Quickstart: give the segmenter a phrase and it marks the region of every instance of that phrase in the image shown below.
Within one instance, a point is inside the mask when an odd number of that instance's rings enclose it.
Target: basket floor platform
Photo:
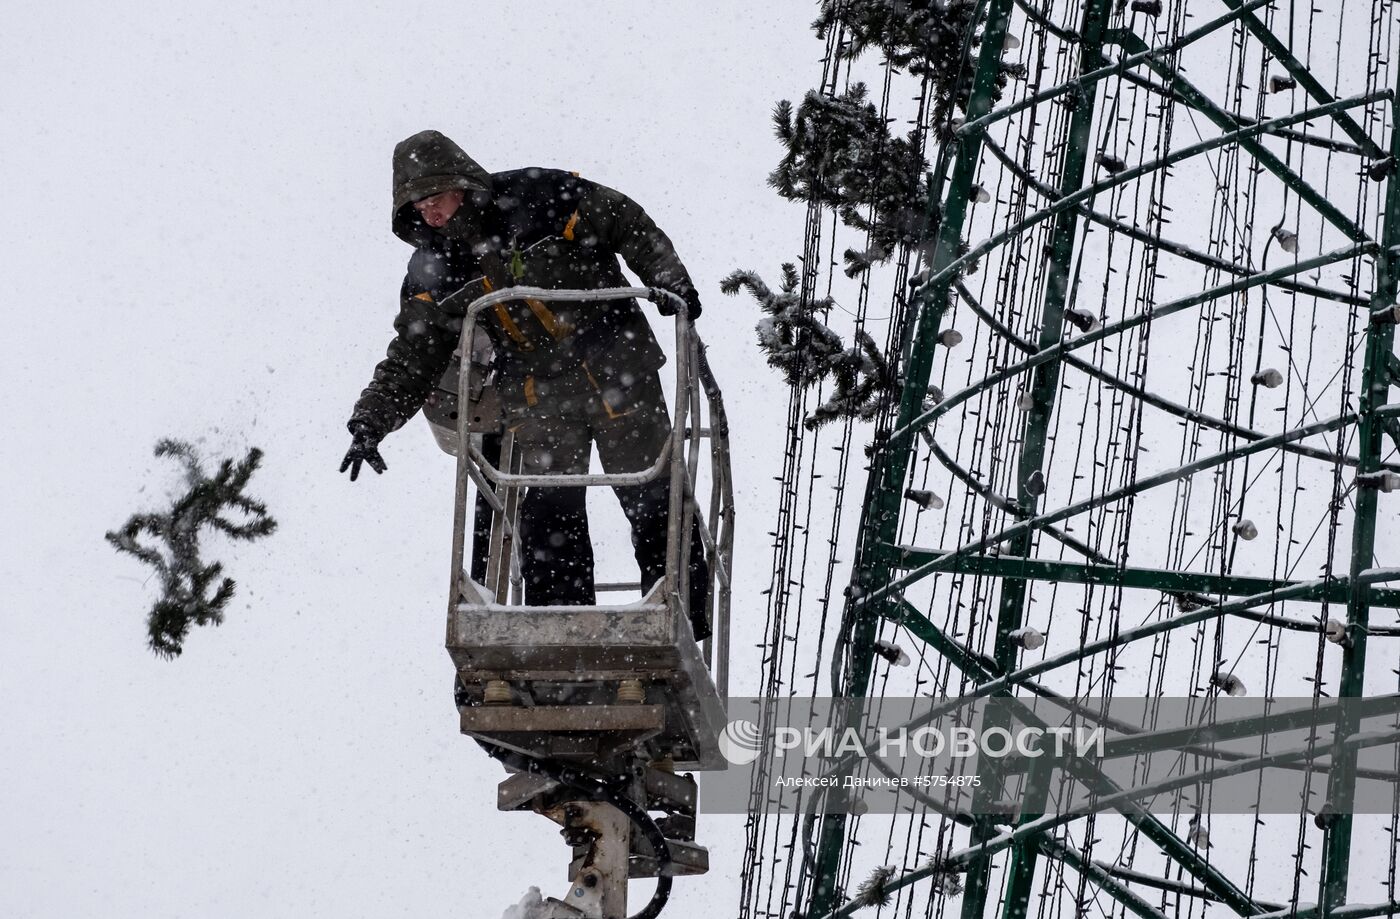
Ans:
[[[596,761],[636,752],[652,760],[671,760],[680,768],[702,771],[727,768],[717,742],[726,722],[725,710],[689,624],[656,595],[659,591],[637,603],[608,606],[527,607],[459,601],[450,616],[447,647],[458,671],[458,696],[462,733],[533,756]]]

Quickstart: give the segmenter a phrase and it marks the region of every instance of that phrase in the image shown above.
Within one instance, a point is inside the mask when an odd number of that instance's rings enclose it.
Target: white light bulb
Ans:
[[[1298,238],[1296,233],[1284,228],[1281,225],[1272,229],[1272,236],[1279,242],[1280,246],[1285,252],[1294,253],[1298,252]]]
[[[1345,624],[1335,619],[1329,618],[1325,624],[1325,630],[1326,640],[1335,644],[1343,644],[1346,636],[1346,628]]]
[[[1011,631],[1008,636],[1012,642],[1029,651],[1034,651],[1044,646],[1046,639],[1044,634],[1032,627],[1024,627]]]
[[[1068,310],[1064,315],[1068,321],[1082,332],[1088,333],[1103,328],[1096,316],[1086,310]]]
[[[1117,174],[1123,172],[1127,167],[1126,161],[1114,155],[1106,153],[1100,153],[1097,158],[1098,164],[1111,174]]]
[[[1364,473],[1357,476],[1356,481],[1359,486],[1374,488],[1384,493],[1400,491],[1400,474],[1386,471],[1379,471],[1371,473]]]
[[[1371,313],[1370,317],[1373,324],[1400,324],[1400,304],[1391,304],[1377,309]]]
[[[1231,697],[1242,697],[1247,695],[1247,688],[1240,678],[1229,672],[1217,671],[1211,678],[1211,683]]]
[[[944,507],[944,501],[937,495],[930,491],[910,488],[905,491],[905,498],[915,503],[923,509],[940,509]]]
[[[873,648],[875,652],[895,666],[908,666],[911,660],[907,653],[893,642],[883,639],[874,641]]]

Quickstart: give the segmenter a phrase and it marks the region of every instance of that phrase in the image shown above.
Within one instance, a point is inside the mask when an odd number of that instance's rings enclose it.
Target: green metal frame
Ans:
[[[873,667],[873,642],[882,621],[899,623],[971,677],[975,687],[961,699],[905,725],[911,728],[971,699],[1005,695],[1045,672],[1165,632],[1233,614],[1315,631],[1321,624],[1264,615],[1257,608],[1286,600],[1346,604],[1348,640],[1343,651],[1340,697],[1363,695],[1368,637],[1400,634],[1400,626],[1371,627],[1371,607],[1400,608],[1400,587],[1376,586],[1400,580],[1400,571],[1372,567],[1379,499],[1375,488],[1357,488],[1351,564],[1346,574],[1307,582],[1111,565],[1087,551],[1087,564],[1030,558],[1036,533],[1047,533],[1079,551],[1087,549],[1053,525],[1076,515],[1261,451],[1285,449],[1354,466],[1358,476],[1396,467],[1383,462],[1384,437],[1400,442],[1400,405],[1388,404],[1389,387],[1400,380],[1393,323],[1368,325],[1358,411],[1271,435],[1230,427],[1245,443],[1048,513],[1039,510],[1038,491],[1026,484],[1042,470],[1061,364],[1093,370],[1071,353],[1154,320],[1257,286],[1272,284],[1354,305],[1355,298],[1293,280],[1323,266],[1372,255],[1381,267],[1371,308],[1394,304],[1400,280],[1400,184],[1393,171],[1387,182],[1380,244],[1261,143],[1263,135],[1298,137],[1291,125],[1331,117],[1365,157],[1387,156],[1349,111],[1384,100],[1392,109],[1389,156],[1400,162],[1399,88],[1348,99],[1334,99],[1254,13],[1271,0],[1222,0],[1228,11],[1166,46],[1151,47],[1132,31],[1107,28],[1113,0],[1085,0],[1078,44],[1080,77],[994,111],[991,104],[1013,0],[983,0],[982,37],[964,124],[950,145],[951,169],[934,175],[941,197],[939,228],[927,258],[928,280],[914,293],[901,398],[888,432],[877,436],[867,484],[849,595],[844,608],[833,692],[857,702],[844,708],[847,726],[859,728]],[[1065,341],[1062,327],[1072,293],[1068,278],[1080,218],[1111,222],[1091,208],[1096,195],[1179,161],[1231,144],[1240,146],[1351,242],[1336,251],[1233,280]],[[992,536],[950,551],[897,545],[902,499],[916,436],[924,435],[941,459],[957,470],[926,433],[939,416],[1013,377],[1031,373],[1031,406],[1024,419],[1014,498],[1003,498],[963,476],[981,496],[1012,512],[1018,521]],[[960,285],[957,277],[970,263],[1044,221],[1052,221],[1046,286],[1037,342],[1026,342],[1001,329],[1027,356],[930,408],[924,405],[944,310]],[[990,126],[1030,106],[1069,93],[1076,94],[1065,136],[1066,151],[1058,185],[1040,210],[960,254],[971,188]],[[1011,634],[1022,622],[1031,579],[1153,590],[1200,599],[1202,605],[1021,668]],[[1163,82],[1152,86],[1210,118],[1222,134],[1086,185],[1097,84],[1110,76],[1129,77],[1137,67],[1151,69]],[[1016,828],[1009,832],[968,814],[972,843],[955,861],[967,874],[961,917],[979,919],[987,909],[992,854],[1010,850],[1002,916],[1019,919],[1028,911],[1038,857],[1059,858],[1139,917],[1161,919],[1162,913],[1127,886],[1135,879],[1086,860],[1048,835],[1073,816],[1044,817],[1034,789]],[[1168,54],[1228,25],[1246,28],[1316,103],[1289,116],[1250,123],[1220,108],[1168,63]],[[989,658],[969,651],[904,600],[902,589],[936,572],[1002,578],[993,652]],[[1135,803],[1134,796],[1081,762],[1078,774],[1197,881],[1176,891],[1221,902],[1239,915],[1258,915],[1276,907],[1250,898],[1175,833]],[[838,887],[847,843],[848,816],[837,811],[815,818],[817,833],[803,876],[811,881],[803,915],[814,919],[852,914]],[[1353,819],[1339,812],[1326,831],[1321,907],[1297,915],[1357,919],[1399,909],[1400,904],[1345,906]],[[1357,749],[1377,741],[1375,736],[1353,737],[1339,715],[1329,778],[1329,803],[1345,812],[1357,773]],[[1354,426],[1360,438],[1355,458],[1304,445],[1304,439]],[[1295,750],[1251,758],[1237,757],[1196,776],[1225,775],[1304,758]],[[947,862],[905,873],[885,886],[892,891],[949,869]],[[1113,43],[1126,55],[1110,63],[1102,50]],[[1157,407],[1179,413],[1192,411],[1154,397]],[[978,794],[997,794],[995,776]],[[1039,720],[1024,706],[1015,717]],[[837,773],[854,768],[854,760],[838,764]]]
[[[1016,475],[1018,507],[1028,516],[1034,517],[1039,506],[1038,491],[1029,487],[1033,478],[1042,475],[1050,423],[1059,382],[1060,362],[1048,361],[1035,367],[1030,388],[1031,406],[1022,423],[1020,456]],[[1079,216],[1077,209],[1067,207],[1054,215],[1040,323],[1039,352],[1054,348],[1064,336],[1064,318],[1071,291],[1070,271]],[[1071,199],[1083,189],[1086,168],[1093,145],[1093,127],[1098,80],[1082,85],[1070,113],[1058,200]],[[999,672],[1014,670],[1020,654],[1011,634],[1022,625],[1027,599],[1027,579],[1011,576],[1002,580],[993,654]],[[1035,839],[1013,847],[1007,874],[1004,915],[1009,919],[1023,919],[1028,909],[1040,847]],[[1102,48],[1112,6],[1110,0],[1088,0],[1085,5],[1079,43],[1081,72],[1092,70],[1102,59]],[[969,866],[962,904],[962,919],[982,919],[992,866],[990,854],[976,858]],[[1047,775],[1037,771],[1028,783],[1021,821],[1023,826],[1041,817],[1048,788]],[[998,768],[986,768],[983,782],[974,797],[993,801],[1002,795],[1003,783]],[[1005,549],[1011,556],[1030,557],[1035,534],[1029,527],[1008,541]],[[996,828],[985,821],[972,828],[973,841],[984,841],[996,836]],[[1009,727],[995,714],[984,722],[987,728]]]
[[[1159,780],[1120,793],[1104,796],[1083,807],[1040,818],[994,838],[956,852],[946,859],[896,877],[885,885],[886,892],[892,892],[942,872],[966,868],[973,860],[997,854],[1020,844],[1044,838],[1049,831],[1092,813],[1117,809],[1126,818],[1147,813],[1135,801],[1139,797],[1156,795],[1229,776],[1276,766],[1286,762],[1304,760],[1316,753],[1310,745],[1302,745],[1218,767]],[[1362,749],[1392,744],[1400,740],[1400,730],[1365,734],[1342,739],[1339,745],[1351,755]],[[1240,915],[1262,915],[1265,911],[1259,904],[1246,900],[1244,904],[1230,904]],[[852,902],[823,916],[840,917],[852,915],[860,906]],[[1348,916],[1344,905],[1330,912],[1324,908],[1323,915]],[[1204,863],[1206,858],[1191,852],[1197,861]],[[1182,867],[1190,869],[1190,865],[1183,861]]]
[[[1254,14],[1252,8],[1254,4],[1242,4],[1240,0],[1221,0],[1227,5],[1241,14],[1240,20],[1261,43],[1274,59],[1279,62],[1314,99],[1323,103],[1334,101],[1333,97],[1312,75],[1308,68],[1297,59],[1285,43],[1276,36]],[[1366,155],[1379,159],[1387,155],[1348,114],[1340,113],[1335,118],[1338,124],[1358,145]]]
[[[1248,596],[1302,582],[1255,577],[1132,567],[1115,567],[1026,558],[1012,552],[997,556],[968,556],[958,562],[957,573],[1013,579],[1042,580],[1156,590],[1169,594],[1192,593],[1227,596]],[[914,567],[946,556],[948,551],[911,547],[892,547],[898,554],[899,567]],[[1400,588],[1372,588],[1370,606],[1400,609]],[[1315,599],[1319,603],[1347,603],[1353,593],[1343,585],[1337,584]],[[1309,629],[1316,632],[1321,625],[1313,623]]]
[[[1353,588],[1347,602],[1347,635],[1350,640],[1344,645],[1339,697],[1347,698],[1363,696],[1370,610],[1377,603],[1374,588],[1360,581],[1357,575],[1371,567],[1375,549],[1379,494],[1375,488],[1359,487],[1356,494],[1349,579]],[[1324,865],[1325,877],[1321,906],[1324,917],[1344,906],[1348,887],[1353,815],[1349,813],[1354,789],[1356,750],[1341,746],[1341,739],[1355,729],[1355,717],[1339,718],[1333,768],[1329,776],[1328,800],[1335,814],[1326,832]],[[1383,445],[1389,389],[1397,380],[1393,372],[1396,324],[1389,322],[1367,324],[1365,353],[1359,395],[1359,476],[1379,470]],[[1395,303],[1400,272],[1395,246],[1400,243],[1400,182],[1393,171],[1386,188],[1381,251],[1378,256],[1378,286],[1372,306],[1378,309]],[[1391,157],[1400,157],[1400,84],[1391,105]]]
[[[872,648],[881,613],[861,602],[863,592],[879,589],[891,576],[895,567],[886,547],[895,540],[898,531],[903,485],[911,453],[905,445],[893,441],[877,448],[864,501],[852,594],[843,613],[843,629],[849,624],[851,634],[848,661],[839,689],[842,696],[858,698],[866,696],[873,658]],[[945,275],[941,285],[926,284],[916,292],[913,305],[918,314],[896,425],[905,429],[921,411],[933,363],[933,353],[942,313],[948,301],[950,282],[944,269],[956,263],[979,153],[977,134],[959,140],[930,264],[938,274]],[[845,845],[846,815],[832,812],[819,819],[819,833],[811,873],[813,885],[808,914],[821,917],[834,909],[840,896],[838,882]],[[970,122],[990,111],[1013,0],[989,0],[967,114]],[[851,706],[851,718],[859,718],[858,706]]]

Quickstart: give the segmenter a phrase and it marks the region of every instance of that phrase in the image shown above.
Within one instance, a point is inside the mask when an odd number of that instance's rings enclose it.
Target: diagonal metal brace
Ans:
[[[1294,56],[1289,48],[1250,10],[1241,10],[1241,0],[1222,0],[1228,7],[1240,13],[1240,20],[1271,54],[1315,100],[1324,103],[1336,100],[1312,74],[1310,70]],[[1332,116],[1343,131],[1361,146],[1367,156],[1376,159],[1383,159],[1388,155],[1346,111],[1338,111]]]
[[[1354,242],[1370,240],[1368,234],[1254,137],[1241,132],[1238,142],[1288,187]],[[1201,112],[1222,131],[1238,131],[1238,122],[1180,74],[1178,70],[1159,60],[1148,56],[1144,63],[1160,75],[1183,102]],[[1141,37],[1130,31],[1119,29],[1112,32],[1112,39],[1127,51],[1139,53],[1150,49]],[[1339,107],[1331,113],[1343,109]]]
[[[1263,911],[1254,901],[1155,816],[1141,810],[1125,809],[1122,815],[1216,896],[1239,915],[1248,916]],[[961,669],[985,680],[1004,680],[994,662],[967,651],[905,600],[887,606],[889,618],[907,626],[921,638],[954,661]],[[1077,778],[1101,795],[1116,794],[1122,790],[1098,769],[1081,762],[1075,770]],[[1026,723],[1044,727],[1045,723],[1024,703],[1017,705],[1018,715]]]
[[[952,565],[944,569],[945,573],[1101,585],[1116,587],[1158,590],[1168,593],[1194,592],[1222,596],[1248,596],[1301,583],[1293,580],[1204,572],[1192,572],[1136,567],[1123,567],[1011,556],[962,555],[955,558]],[[945,550],[903,546],[895,546],[895,568],[914,568],[953,553]],[[1400,609],[1400,588],[1374,588],[1371,595],[1373,606]],[[1337,583],[1314,599],[1319,603],[1344,603],[1349,595],[1349,586]]]
[[[1107,871],[1097,864],[1085,859],[1071,848],[1048,836],[1039,836],[1036,845],[1046,856],[1059,858],[1142,919],[1166,919],[1165,915],[1142,897],[1117,880]]]

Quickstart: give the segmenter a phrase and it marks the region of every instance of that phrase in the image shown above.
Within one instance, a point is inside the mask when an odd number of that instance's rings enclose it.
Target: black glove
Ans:
[[[692,288],[680,295],[687,305],[687,316],[692,321],[698,318],[703,311],[698,292]],[[659,313],[664,316],[672,316],[676,314],[674,303],[670,298],[662,296],[658,301],[657,305]]]
[[[348,469],[350,470],[350,481],[356,481],[363,463],[367,463],[377,474],[381,474],[386,470],[387,466],[377,448],[382,436],[363,426],[355,426],[351,428],[353,436],[352,445],[344,458],[339,471],[343,473]]]

